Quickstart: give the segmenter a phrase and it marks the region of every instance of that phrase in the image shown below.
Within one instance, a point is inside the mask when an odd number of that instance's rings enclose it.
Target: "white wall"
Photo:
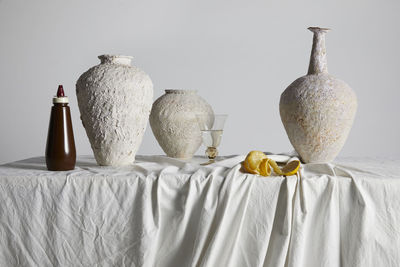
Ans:
[[[278,108],[280,94],[292,81],[307,72],[312,33],[305,29],[309,26],[322,26],[334,29],[327,36],[329,72],[349,83],[358,95],[359,107],[354,126],[341,155],[400,157],[399,89],[400,35],[400,1],[310,1],[248,1],[244,0],[224,1],[151,0],[119,1],[42,1],[0,0],[0,163],[44,154],[51,100],[59,84],[63,84],[70,99],[78,154],[92,154],[90,146],[80,121],[75,92],[75,83],[80,74],[99,62],[97,56],[108,52],[135,56],[133,63],[149,74],[155,84],[155,98],[160,96],[165,88],[179,88],[196,89],[218,112],[230,114],[221,146],[222,155],[245,153],[252,149],[276,152],[284,152],[292,149],[280,120]],[[163,154],[148,126],[139,154]]]

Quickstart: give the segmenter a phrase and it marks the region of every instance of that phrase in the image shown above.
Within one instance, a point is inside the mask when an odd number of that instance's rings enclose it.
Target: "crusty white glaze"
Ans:
[[[193,90],[166,90],[166,93],[156,100],[153,105],[150,116],[150,124],[153,132],[158,142],[166,154],[170,157],[187,159],[192,157],[202,143],[201,133],[197,121],[196,114],[214,114],[211,106]]]
[[[148,75],[136,67],[130,65],[131,57],[111,55],[98,56],[101,60],[101,64],[93,67],[81,75],[76,84],[76,91],[82,122],[87,134],[97,162],[100,165],[106,165],[117,166],[133,164],[136,153],[142,141],[150,112],[153,96],[153,85]]]
[[[355,94],[351,88],[344,82],[328,74],[327,70],[325,44],[324,35],[327,29],[311,28],[314,33],[314,41],[310,61],[310,65],[308,75],[301,77],[296,80],[282,93],[280,101],[280,115],[286,131],[291,143],[301,157],[303,161],[307,163],[314,162],[329,162],[335,159],[342,148],[346,140],[353,123],[357,107],[357,99]]]

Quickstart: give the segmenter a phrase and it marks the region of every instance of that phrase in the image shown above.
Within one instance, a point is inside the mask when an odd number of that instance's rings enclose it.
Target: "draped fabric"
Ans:
[[[137,156],[137,160],[133,166],[118,168],[96,166],[93,157],[79,157],[75,171],[55,172],[46,171],[44,157],[33,158],[0,166],[0,266],[168,266],[172,267],[191,266],[230,267],[285,266],[400,266],[400,160],[387,160],[367,158],[343,158],[329,164],[302,164],[300,175],[285,177],[263,177],[241,172],[240,162],[244,160],[244,156],[232,156],[207,166],[198,165],[206,159],[196,158],[190,161],[182,161],[160,156]],[[276,160],[289,160],[288,156],[272,156]]]

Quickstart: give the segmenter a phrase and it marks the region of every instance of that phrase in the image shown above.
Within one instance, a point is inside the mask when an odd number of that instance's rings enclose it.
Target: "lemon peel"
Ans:
[[[283,175],[288,176],[293,175],[297,173],[299,169],[301,164],[299,160],[294,160],[285,165],[282,169],[282,171]]]
[[[260,175],[265,176],[270,176],[272,171],[271,168],[270,164],[269,163],[270,159],[268,158],[264,158],[266,159],[263,159],[259,166],[260,174]]]
[[[281,169],[275,161],[267,157],[263,152],[259,151],[250,151],[247,156],[245,160],[242,165],[246,172],[253,174],[258,174],[264,176],[270,176],[273,170],[277,175],[281,175],[288,176],[296,174],[299,170],[301,163],[297,160],[292,161],[288,163]]]
[[[260,174],[260,171],[259,166],[263,159],[267,158],[267,157],[263,152],[259,151],[250,151],[245,160],[243,165],[245,169],[249,172],[253,174]]]
[[[280,175],[284,175],[283,174],[281,170],[276,162],[272,160],[270,160],[270,164],[276,174]]]

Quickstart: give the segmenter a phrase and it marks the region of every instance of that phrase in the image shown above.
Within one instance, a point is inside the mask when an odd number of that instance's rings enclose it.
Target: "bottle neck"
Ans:
[[[325,33],[330,29],[314,27],[307,28],[314,33],[313,39],[313,43],[311,53],[309,66],[307,75],[308,74],[309,75],[325,73],[328,73],[327,62],[325,42]]]
[[[68,104],[69,102],[69,101],[68,97],[64,96],[65,97],[53,97],[53,104]]]

